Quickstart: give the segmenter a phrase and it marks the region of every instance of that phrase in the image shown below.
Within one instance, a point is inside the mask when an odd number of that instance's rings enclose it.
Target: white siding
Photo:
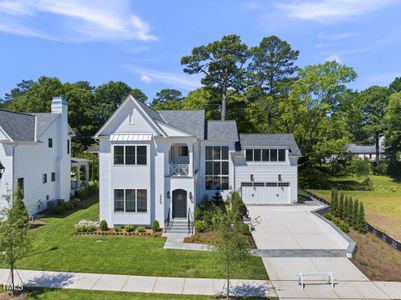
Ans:
[[[5,168],[2,178],[0,180],[0,210],[7,206],[7,196],[11,197],[13,189],[13,146],[6,144],[0,144],[0,161]]]

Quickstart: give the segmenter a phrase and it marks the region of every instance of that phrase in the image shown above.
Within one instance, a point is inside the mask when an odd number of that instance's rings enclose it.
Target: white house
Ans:
[[[96,134],[95,138],[99,143],[100,191],[100,219],[105,219],[110,226],[129,224],[149,226],[156,219],[162,227],[167,219],[178,219],[185,220],[192,217],[196,205],[206,195],[210,197],[219,190],[224,198],[230,191],[239,190],[246,204],[289,204],[297,202],[297,160],[302,155],[291,134],[238,134],[235,121],[206,121],[204,111],[154,111],[143,103],[129,96]]]
[[[47,205],[50,201],[62,199],[69,202],[71,190],[71,140],[72,132],[68,124],[68,107],[66,101],[60,97],[54,97],[51,106],[51,113],[20,113],[0,109],[0,206],[5,208],[7,196],[12,197],[17,185],[21,186],[24,196],[24,201],[30,216],[46,209]]]

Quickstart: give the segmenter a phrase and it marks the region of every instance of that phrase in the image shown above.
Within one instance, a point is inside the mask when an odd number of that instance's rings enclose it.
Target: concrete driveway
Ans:
[[[312,214],[311,211],[320,207],[314,206],[301,205],[297,206],[249,206],[248,209],[251,218],[259,217],[261,223],[256,226],[253,235],[258,249],[346,249],[349,243],[328,224]]]
[[[318,203],[310,205],[278,206],[248,206],[249,214],[252,219],[258,218],[260,222],[252,233],[259,252],[265,254],[262,259],[276,292],[280,299],[300,299],[304,298],[323,299],[388,299],[401,298],[401,283],[385,284],[372,282],[346,257],[334,257],[333,253],[346,250],[349,244],[344,238],[327,223],[310,212],[323,206]],[[298,276],[300,272],[305,273],[328,272],[334,272],[336,285],[334,289],[328,284],[326,276],[318,275],[307,278],[306,286],[303,291],[298,284]]]

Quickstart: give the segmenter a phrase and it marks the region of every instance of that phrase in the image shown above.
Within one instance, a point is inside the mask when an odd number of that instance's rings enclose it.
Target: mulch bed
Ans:
[[[401,253],[380,239],[368,233],[362,234],[350,228],[349,236],[356,241],[357,249],[352,260],[353,262],[369,279],[379,281],[401,281]]]
[[[89,232],[75,233],[75,236],[117,236],[138,237],[155,237],[159,238],[162,236],[162,232],[158,232],[154,233],[151,229],[146,229],[146,231],[142,233],[134,232],[127,232],[125,231],[117,232],[113,230],[104,231],[98,230],[93,232]]]

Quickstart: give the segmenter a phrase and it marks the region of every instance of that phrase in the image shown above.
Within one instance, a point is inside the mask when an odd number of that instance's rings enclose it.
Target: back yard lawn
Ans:
[[[24,269],[97,273],[121,274],[134,275],[157,276],[221,278],[210,258],[211,253],[194,251],[170,250],[163,249],[164,239],[152,237],[136,237],[114,236],[100,237],[92,236],[78,237],[73,235],[75,230],[74,226],[80,219],[96,219],[98,215],[99,205],[96,203],[86,208],[63,217],[54,217],[42,218],[48,224],[32,230],[33,253],[17,262],[17,268]],[[235,272],[234,278],[253,279],[267,279],[267,275],[260,257],[252,257],[247,264],[246,269]]]
[[[363,201],[365,208],[365,214],[368,222],[380,230],[383,231],[395,239],[401,242],[401,184],[386,176],[370,176],[374,186],[374,191],[345,191],[344,194]],[[311,189],[310,191],[323,198],[330,201],[331,194],[331,190],[315,190]],[[330,178],[333,180],[356,180],[361,182],[366,178],[348,178]]]

